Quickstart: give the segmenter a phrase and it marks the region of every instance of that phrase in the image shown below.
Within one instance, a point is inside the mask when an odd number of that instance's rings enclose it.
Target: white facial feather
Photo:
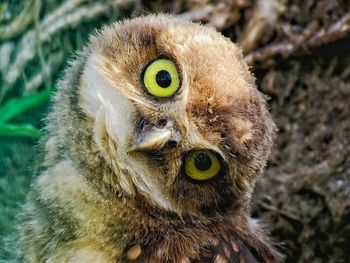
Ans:
[[[113,154],[113,158],[108,158],[115,171],[119,176],[119,182],[121,186],[129,194],[133,193],[133,188],[128,179],[129,174],[132,181],[139,190],[149,197],[151,201],[164,208],[169,210],[173,210],[172,206],[161,190],[159,177],[162,176],[161,172],[149,166],[144,158],[136,159],[127,153],[128,146],[129,141],[134,139],[134,129],[135,125],[133,116],[135,112],[135,108],[131,102],[121,91],[118,87],[114,87],[105,80],[99,68],[99,62],[96,56],[93,55],[88,58],[82,79],[82,86],[79,93],[81,98],[80,105],[83,109],[94,122],[95,139],[101,150],[106,154],[105,147],[106,142],[101,139],[101,129],[105,129],[110,137],[114,142],[116,147],[110,143],[108,154]]]

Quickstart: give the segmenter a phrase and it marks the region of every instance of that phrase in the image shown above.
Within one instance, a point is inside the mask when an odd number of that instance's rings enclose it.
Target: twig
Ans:
[[[266,203],[262,200],[258,202],[258,203],[261,207],[274,213],[279,214],[287,218],[292,219],[292,220],[301,222],[302,221],[300,216],[296,214],[291,211],[288,211],[285,209],[278,208],[272,205]]]
[[[252,1],[248,0],[244,0],[240,1],[225,1],[219,2],[215,5],[211,4],[207,4],[203,6],[187,12],[178,15],[178,17],[185,20],[206,22],[208,24],[218,29],[219,30],[223,30],[238,21],[240,17],[240,10],[250,5]]]
[[[44,82],[45,77],[43,74],[43,72],[41,72],[37,74],[25,83],[25,88],[24,95],[31,94],[41,86]],[[48,73],[50,73],[52,72],[51,67],[48,67]]]
[[[23,9],[19,15],[11,23],[1,26],[0,27],[0,41],[3,41],[17,36],[24,31],[29,24],[33,21],[35,12],[34,11],[35,5],[33,4],[33,0],[27,0],[29,1],[24,1],[24,5]],[[41,4],[40,3],[39,10],[41,6]]]
[[[247,54],[245,58],[248,64],[252,66],[258,64],[258,63],[268,65],[274,62],[273,60],[276,56],[280,56],[283,58],[287,58],[301,50],[306,50],[314,48],[333,42],[346,36],[350,33],[350,12],[342,17],[338,21],[331,25],[325,28],[319,30],[311,36],[307,36],[307,34],[301,34],[304,36],[296,42],[295,41],[285,42],[274,44],[269,45],[265,47]]]
[[[45,17],[44,21],[42,22],[42,26],[45,27],[49,26],[49,25],[57,20],[61,17],[68,13],[69,13],[75,9],[82,3],[86,1],[87,0],[70,0],[66,1],[57,9]]]
[[[325,29],[323,29],[319,31],[311,38],[310,37],[309,44],[311,46],[320,46],[320,45],[335,41],[346,36],[350,31],[350,13],[347,14],[340,18],[340,20],[333,24],[329,27]]]
[[[214,10],[214,6],[210,4],[209,4],[202,7],[186,12],[183,13],[178,15],[179,18],[190,21],[198,21],[202,20],[208,16]]]
[[[32,94],[33,93],[43,84],[45,80],[45,76],[43,71],[41,70],[27,81],[25,83],[25,88],[23,94],[24,95]],[[55,53],[51,53],[47,64],[47,72],[45,72],[49,75],[53,74],[57,69],[63,62],[65,58],[64,54],[65,53],[60,51]]]
[[[39,38],[40,32],[39,10],[40,0],[35,0],[35,2],[34,3],[37,8],[35,9],[36,13],[35,15],[34,24],[35,42],[37,47],[37,51],[39,59],[43,73],[43,76],[46,83],[46,86],[50,86],[50,76],[48,70],[48,66],[46,62],[44,57],[43,52],[42,44]]]
[[[74,27],[80,23],[100,16],[117,8],[124,8],[135,3],[136,0],[113,0],[106,3],[96,3],[83,6],[75,9],[75,7],[85,1],[83,0],[72,0],[67,2],[51,13],[47,15],[41,24],[39,38],[40,42],[43,43],[49,41],[54,35],[63,30],[70,27]],[[5,84],[9,87],[14,84],[21,74],[22,70],[28,62],[32,60],[36,54],[35,43],[35,33],[33,29],[23,36],[18,45],[17,49],[20,50],[16,56],[4,78]],[[6,91],[3,90],[0,96],[0,101]],[[69,13],[65,13],[70,10],[75,10]]]
[[[266,30],[263,30],[268,26],[275,26],[279,16],[285,12],[287,8],[286,7],[284,1],[276,0],[259,0],[255,6],[253,10],[252,15],[248,23],[245,27],[242,35],[238,38],[238,43],[242,48],[244,53],[246,53],[253,49],[257,46],[258,42],[265,33],[266,35]]]
[[[15,45],[11,42],[6,42],[0,46],[0,71],[4,72],[5,70],[6,72],[10,64],[10,60],[11,54],[15,47]]]
[[[60,31],[69,27],[74,27],[80,23],[87,20],[97,17],[107,12],[111,9],[112,5],[110,4],[95,3],[91,5],[85,6],[78,8],[73,12],[62,17],[55,21],[51,24],[47,26],[40,36],[41,41],[44,42],[48,40],[51,36]]]

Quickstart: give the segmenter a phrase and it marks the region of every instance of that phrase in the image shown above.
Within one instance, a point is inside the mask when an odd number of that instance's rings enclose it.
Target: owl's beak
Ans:
[[[136,135],[134,141],[128,150],[128,153],[139,151],[146,151],[144,152],[151,151],[161,149],[170,141],[177,143],[179,142],[179,137],[174,129],[171,121],[168,121],[167,124],[162,127],[158,125],[153,124],[142,118],[136,126]]]
[[[150,151],[163,148],[166,143],[170,140],[171,136],[171,131],[169,130],[155,128],[144,132],[143,136],[137,140],[136,140],[134,145],[131,146],[128,150],[129,154],[130,152],[141,151]]]

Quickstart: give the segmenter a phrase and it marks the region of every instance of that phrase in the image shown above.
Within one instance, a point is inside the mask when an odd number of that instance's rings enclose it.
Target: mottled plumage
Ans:
[[[36,180],[19,220],[21,256],[28,262],[126,262],[131,259],[141,262],[278,262],[279,257],[262,230],[250,217],[250,201],[256,178],[262,173],[271,148],[275,127],[266,108],[264,99],[255,86],[254,79],[244,61],[240,50],[229,40],[211,28],[161,15],[136,18],[108,26],[91,38],[87,46],[68,67],[53,100],[51,112],[47,118],[44,171]],[[148,71],[154,61],[170,69],[147,81]],[[155,92],[165,95],[170,84],[175,85],[171,95],[155,96],[147,85],[164,85]],[[195,157],[190,167],[191,156]]]

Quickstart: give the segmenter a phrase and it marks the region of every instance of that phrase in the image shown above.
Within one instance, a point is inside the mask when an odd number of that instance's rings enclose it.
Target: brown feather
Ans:
[[[256,178],[261,174],[271,149],[275,127],[267,110],[264,99],[255,86],[254,79],[238,47],[212,28],[162,15],[152,15],[123,21],[104,28],[91,38],[87,46],[68,67],[55,95],[51,112],[47,118],[47,137],[45,144],[46,159],[42,167],[43,172],[36,181],[20,216],[20,245],[22,258],[27,262],[128,262],[212,262],[279,262],[280,256],[274,248],[264,232],[250,217],[250,201]],[[141,77],[145,65],[160,57],[170,59],[175,63],[181,84],[175,95],[165,99],[157,98],[146,92]],[[185,153],[199,149],[205,149],[216,152],[221,158],[220,176],[203,183],[194,183],[185,176],[183,166]],[[178,139],[175,145],[166,144],[160,149],[144,152],[129,152],[130,146],[135,142],[140,126],[140,119],[150,127],[157,127],[165,119],[171,123],[171,134]]]

